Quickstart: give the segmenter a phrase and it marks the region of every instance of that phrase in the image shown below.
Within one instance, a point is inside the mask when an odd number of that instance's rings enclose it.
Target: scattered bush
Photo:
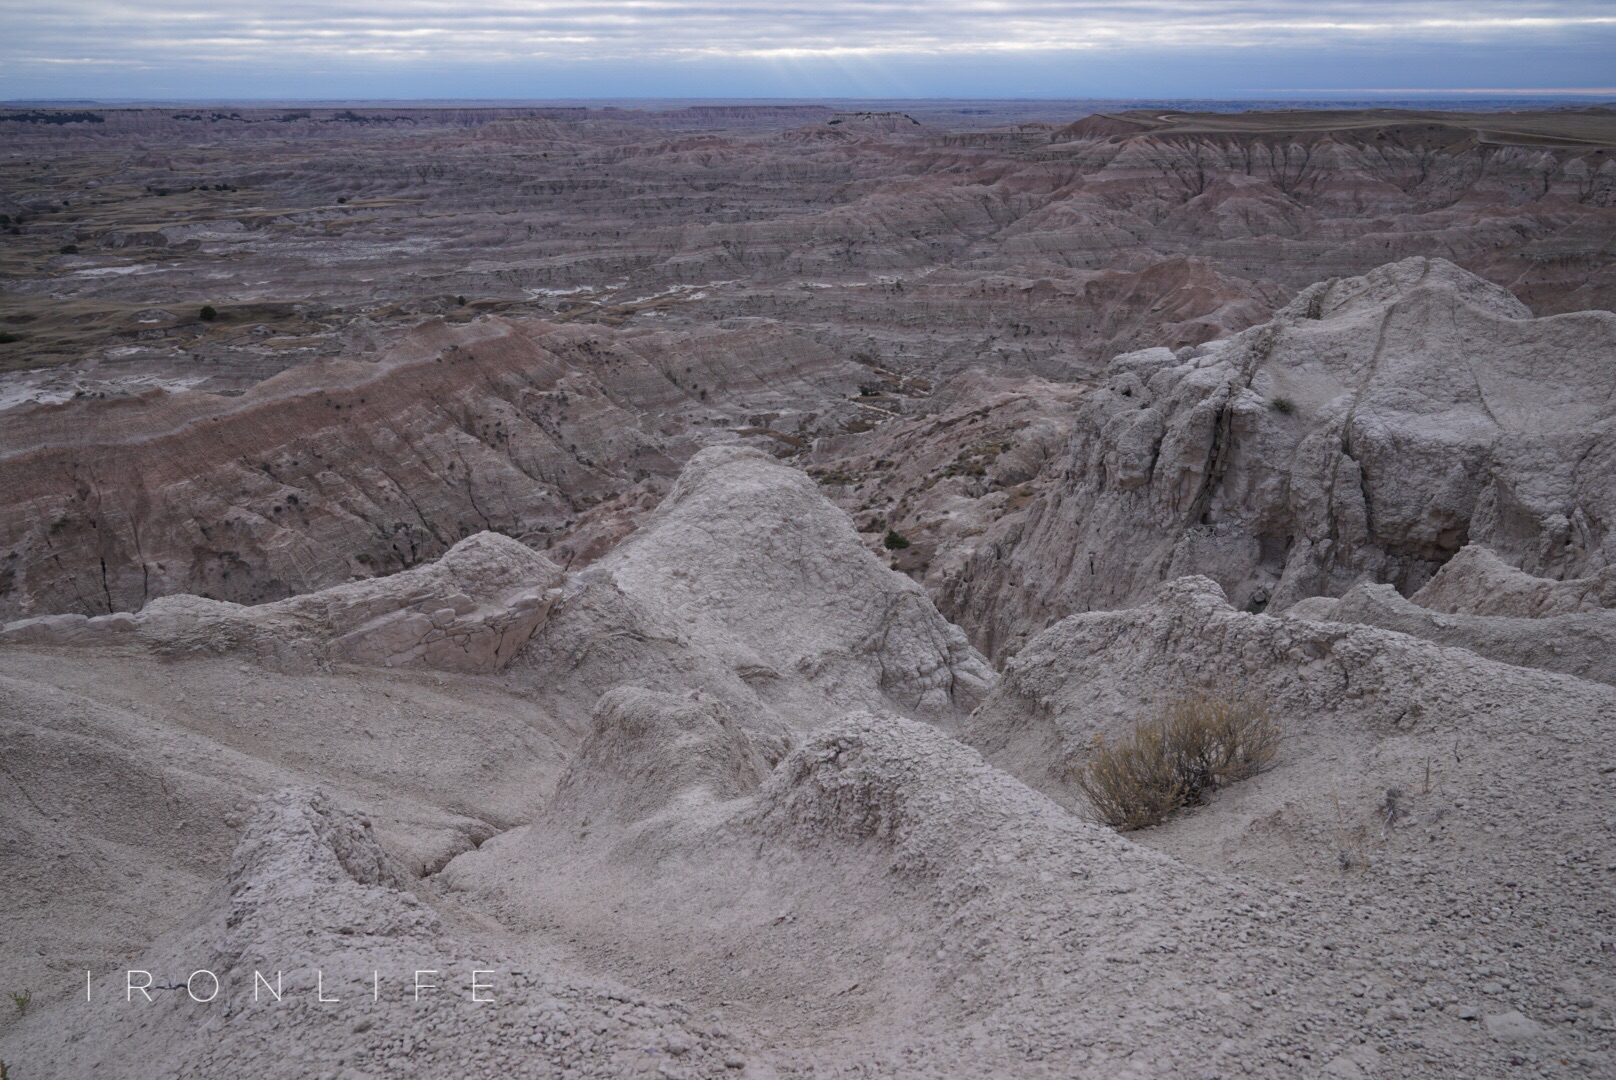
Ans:
[[[1097,737],[1086,759],[1071,772],[1102,822],[1123,831],[1156,826],[1177,809],[1200,804],[1213,790],[1256,775],[1272,765],[1280,737],[1279,727],[1263,707],[1241,697],[1195,694],[1172,703],[1160,715],[1136,724],[1133,729],[1112,743]]]
[[[1291,398],[1283,396],[1277,396],[1269,400],[1269,406],[1272,410],[1285,415],[1290,415],[1294,413],[1296,409],[1296,404]]]
[[[218,316],[218,311],[212,305],[204,305],[200,310],[198,316],[200,320],[207,322],[214,321]]]
[[[897,531],[889,529],[883,540],[884,547],[889,550],[898,550],[905,549],[911,546],[911,542]]]
[[[65,255],[77,255],[79,250],[76,244],[65,244],[60,249],[60,254]]]
[[[1074,773],[1074,779],[1090,801],[1099,820],[1114,828],[1125,831],[1156,825],[1185,803],[1183,782],[1174,768],[1165,725],[1158,721],[1140,725],[1113,744],[1096,739],[1085,762]]]
[[[338,197],[337,202],[339,204],[346,204],[348,201],[347,197],[343,196],[344,197]]]
[[[20,336],[7,332],[0,331],[0,344],[9,344],[21,340]]]
[[[19,1017],[25,1015],[31,1003],[32,997],[30,989],[19,992],[12,992],[11,997]]]
[[[467,298],[462,295],[456,297],[457,304],[460,306],[465,306],[467,303]]]

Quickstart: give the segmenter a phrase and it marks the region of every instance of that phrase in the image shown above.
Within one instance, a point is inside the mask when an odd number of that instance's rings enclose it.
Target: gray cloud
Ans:
[[[488,0],[473,7],[441,0],[242,0],[229,6],[197,0],[151,0],[137,5],[85,0],[26,0],[10,3],[0,50],[0,94],[43,76],[58,85],[74,73],[241,68],[287,71],[304,66],[378,70],[461,65],[758,63],[856,66],[888,59],[998,59],[1003,65],[1058,52],[1090,57],[1125,51],[1206,53],[1222,49],[1308,49],[1483,45],[1508,49],[1616,39],[1616,10],[1606,1],[1504,2],[1500,0],[1314,0],[1125,0],[1103,3],[830,0],[821,3],[675,2],[668,0]]]

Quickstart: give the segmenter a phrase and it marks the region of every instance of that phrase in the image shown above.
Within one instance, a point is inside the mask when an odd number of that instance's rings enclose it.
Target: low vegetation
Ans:
[[[1238,696],[1195,694],[1175,701],[1157,715],[1143,721],[1115,740],[1096,739],[1085,759],[1071,770],[1074,780],[1089,799],[1100,822],[1124,831],[1157,825],[1179,808],[1200,804],[1213,790],[1256,775],[1272,765],[1281,735],[1278,725],[1263,706]]]
[[[25,1015],[32,1001],[32,995],[30,990],[24,990],[20,992],[12,992],[11,997],[19,1017]]]
[[[1292,415],[1296,410],[1296,405],[1293,399],[1283,396],[1277,396],[1269,400],[1269,407],[1274,411],[1284,415]]]
[[[199,310],[198,318],[203,321],[211,322],[218,318],[218,312],[216,308],[211,305],[205,305]]]
[[[894,530],[889,529],[883,540],[884,547],[889,550],[898,550],[905,549],[911,546],[911,542],[901,534]]]

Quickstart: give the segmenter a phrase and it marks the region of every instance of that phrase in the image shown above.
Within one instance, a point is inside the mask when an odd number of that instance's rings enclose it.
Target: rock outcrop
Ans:
[[[1216,579],[1240,607],[1281,609],[1307,596],[1336,596],[1358,582],[1391,583],[1407,596],[1425,585],[1467,542],[1482,542],[1528,574],[1558,578],[1586,577],[1616,563],[1616,409],[1616,315],[1593,311],[1534,320],[1516,298],[1442,260],[1413,259],[1305,290],[1270,323],[1190,351],[1147,350],[1118,357],[1080,411],[1057,483],[1015,527],[986,544],[945,590],[943,607],[993,653],[1011,653],[1031,633],[1065,614],[1135,603],[1163,580],[1199,572]]]
[[[1324,601],[1299,614],[1306,618],[1381,627],[1442,644],[1460,647],[1501,662],[1567,674],[1609,684],[1616,683],[1616,611],[1604,609],[1528,618],[1496,615],[1451,614],[1431,610],[1399,595],[1391,585],[1356,585],[1338,600]]]
[[[72,614],[27,618],[0,627],[0,644],[111,644],[137,641],[167,655],[240,653],[287,662],[342,661],[395,667],[422,666],[446,671],[491,672],[502,669],[538,628],[557,595],[562,573],[549,559],[516,541],[494,533],[480,533],[456,544],[439,561],[386,577],[369,579],[253,607],[187,595],[160,597],[137,612],[94,617]]]
[[[1439,570],[1428,583],[1408,599],[1432,611],[1450,614],[1533,618],[1616,609],[1616,566],[1605,565],[1589,576],[1558,579],[1530,575],[1504,561],[1485,546],[1473,543],[1460,551]]]

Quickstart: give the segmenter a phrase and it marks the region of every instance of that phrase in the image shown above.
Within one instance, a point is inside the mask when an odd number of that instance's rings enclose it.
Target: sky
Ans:
[[[6,0],[0,47],[0,99],[312,99],[696,97],[716,98],[1145,97],[1407,96],[1415,93],[1616,97],[1616,0],[1117,0],[1100,4],[1035,0],[790,0],[784,3],[652,0],[271,0],[140,0]]]

